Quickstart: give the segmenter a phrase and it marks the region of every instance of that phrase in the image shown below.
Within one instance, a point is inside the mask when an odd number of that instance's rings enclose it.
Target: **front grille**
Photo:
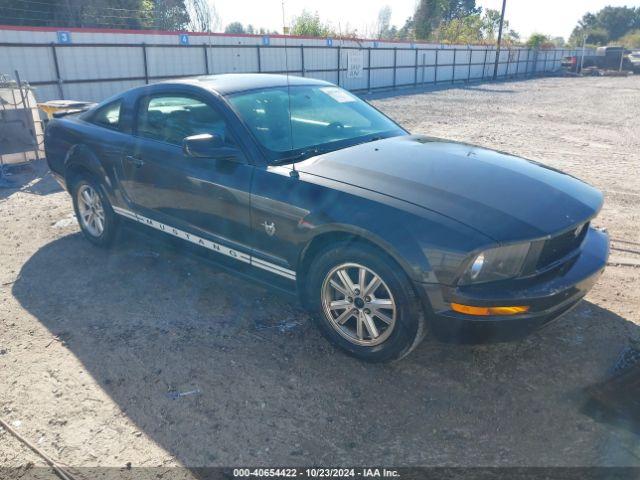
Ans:
[[[536,266],[538,270],[546,267],[556,262],[569,254],[578,248],[581,244],[585,237],[589,227],[588,222],[569,231],[552,238],[545,241],[540,253]]]

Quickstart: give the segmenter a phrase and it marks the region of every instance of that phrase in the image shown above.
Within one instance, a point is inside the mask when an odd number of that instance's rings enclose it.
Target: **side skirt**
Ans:
[[[226,246],[162,223],[126,209],[114,206],[113,209],[115,213],[129,219],[173,236],[200,246],[207,249],[234,259],[238,261],[270,272],[291,280],[296,280],[296,272],[277,265],[257,258],[230,248]]]

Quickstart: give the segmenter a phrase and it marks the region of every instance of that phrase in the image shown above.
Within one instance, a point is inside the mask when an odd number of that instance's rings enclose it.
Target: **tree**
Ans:
[[[501,16],[501,12],[497,10],[493,9],[486,9],[482,18],[482,28],[484,35],[485,39],[489,41],[495,41],[497,37],[499,29]],[[503,25],[503,31],[509,31],[509,22],[506,20],[504,20]]]
[[[291,31],[292,35],[318,37],[328,37],[336,35],[334,31],[328,24],[323,24],[317,12],[313,14],[306,10],[303,10],[301,14],[294,18],[293,25]]]
[[[591,45],[606,45],[609,41],[609,34],[605,29],[597,27],[573,32],[570,38],[569,44],[576,46],[580,46],[584,43]]]
[[[153,0],[153,27],[162,30],[186,30],[189,24],[189,15],[185,4],[185,0]]]
[[[380,10],[378,14],[377,27],[377,38],[381,39],[384,38],[389,38],[390,24],[391,15],[392,13],[390,5],[384,5]]]
[[[242,34],[246,33],[243,24],[240,22],[235,21],[228,24],[225,28],[225,33],[232,34]]]
[[[526,45],[532,48],[538,49],[539,48],[547,48],[553,45],[548,35],[543,34],[539,33],[533,33],[529,38],[526,43]]]
[[[445,2],[442,0],[420,0],[418,4],[412,20],[415,39],[425,40],[429,39],[432,35],[435,29],[439,26],[442,21],[445,8]]]
[[[443,4],[443,21],[450,21],[456,18],[460,19],[472,15],[480,14],[483,8],[479,7],[476,7],[476,0],[446,0]]]
[[[419,0],[414,16],[415,38],[422,39],[430,39],[435,31],[439,30],[441,37],[443,30],[447,32],[445,36],[451,35],[456,36],[456,32],[467,30],[476,21],[482,11],[482,7],[476,7],[476,0]]]
[[[438,29],[438,36],[440,41],[452,43],[467,43],[465,44],[479,43],[483,41],[483,21],[480,15],[476,14],[458,18],[453,18],[452,20],[443,22]]]
[[[614,7],[608,6],[595,13],[589,13],[585,14],[574,29],[568,42],[573,45],[581,45],[584,37],[587,36],[587,43],[599,45],[604,45],[610,42],[615,41],[632,31],[640,28],[640,8],[626,7]]]
[[[620,44],[627,48],[632,49],[640,49],[640,29],[629,32],[618,40]]]
[[[220,27],[220,18],[214,5],[208,0],[189,0],[187,7],[189,15],[189,24],[188,28],[190,31],[201,32],[208,32],[217,31]]]
[[[516,31],[512,29],[509,29],[505,35],[503,35],[503,40],[507,43],[511,44],[515,44],[520,43],[521,38],[520,34]]]
[[[610,39],[617,40],[634,28],[640,27],[640,9],[629,7],[616,7],[606,6],[596,14],[597,24],[608,32]]]
[[[442,22],[438,30],[438,40],[453,43],[468,43],[495,42],[500,21],[500,12],[488,8],[483,14],[477,13]],[[505,20],[503,39],[504,43],[511,44],[518,42],[520,38],[519,34],[513,30],[509,30],[509,24]]]
[[[402,28],[397,31],[395,38],[399,40],[413,40],[417,38],[415,34],[415,23],[413,18],[409,17],[405,22]]]
[[[37,26],[80,27],[127,28],[131,29],[154,28],[153,5],[152,0],[86,0],[82,1],[58,0],[39,1],[29,0],[0,0],[1,23],[12,25]]]

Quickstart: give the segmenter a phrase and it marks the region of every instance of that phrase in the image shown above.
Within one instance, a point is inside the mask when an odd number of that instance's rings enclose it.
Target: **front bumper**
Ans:
[[[427,310],[432,312],[431,319],[431,327],[439,338],[446,341],[478,342],[519,338],[558,318],[576,305],[594,285],[605,268],[609,252],[609,244],[608,235],[602,231],[590,228],[577,254],[563,264],[549,271],[533,277],[465,286],[446,286],[435,284],[423,284],[419,285]],[[522,305],[529,306],[528,313],[506,316],[477,316],[458,313],[451,310],[450,306],[451,302],[475,306],[499,306]]]

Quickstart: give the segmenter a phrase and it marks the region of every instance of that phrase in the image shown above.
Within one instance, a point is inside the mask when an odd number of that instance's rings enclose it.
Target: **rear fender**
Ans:
[[[86,145],[81,144],[77,144],[69,149],[64,162],[65,168],[65,180],[67,185],[67,189],[70,190],[72,185],[73,176],[78,173],[85,172],[95,177],[101,183],[109,197],[113,197],[114,188],[110,178],[107,174],[104,168],[97,157]]]

